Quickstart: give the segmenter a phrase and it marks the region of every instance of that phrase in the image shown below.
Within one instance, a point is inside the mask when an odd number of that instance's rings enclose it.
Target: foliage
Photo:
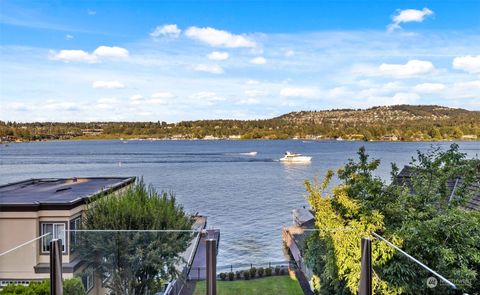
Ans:
[[[30,282],[27,286],[19,285],[13,285],[15,284],[8,285],[1,290],[0,291],[1,295],[50,295],[50,280],[46,280],[41,282]],[[82,283],[79,278],[72,278],[70,279],[65,279],[63,283],[63,294],[68,295],[84,295],[85,291]]]
[[[255,278],[257,272],[257,268],[253,267],[251,267],[250,270],[250,274],[251,278]]]
[[[175,196],[166,193],[158,194],[152,186],[146,187],[141,179],[132,186],[112,195],[107,195],[99,198],[87,206],[82,226],[88,230],[108,230],[104,232],[79,232],[79,244],[74,246],[90,270],[108,277],[106,287],[111,290],[111,294],[142,294],[147,290],[155,290],[163,281],[176,276],[175,266],[183,261],[179,254],[185,251],[192,237],[190,232],[162,232],[156,230],[190,230],[193,221],[176,202]]]
[[[250,271],[243,271],[243,276],[245,280],[249,280],[251,275],[250,276]]]
[[[275,274],[275,275],[279,275],[280,273],[280,267],[278,266],[276,266],[274,270]]]
[[[258,272],[258,277],[261,277],[259,278],[263,277],[264,273],[265,273],[265,269],[262,267],[260,267],[257,272]]]
[[[227,274],[222,272],[222,273],[219,274],[219,276],[222,281],[226,280]]]
[[[229,272],[228,275],[228,279],[231,281],[233,281],[235,277],[235,274],[233,272]]]
[[[68,279],[64,280],[63,285],[63,290],[65,295],[81,295],[85,294],[85,290],[81,280],[80,278],[71,278],[73,279]]]
[[[170,138],[201,139],[208,135],[223,138],[234,136],[244,139],[279,139],[316,137],[333,139],[341,137],[346,139],[365,140],[389,140],[396,137],[400,140],[432,140],[461,139],[463,135],[470,135],[480,140],[480,116],[478,111],[471,111],[435,106],[420,106],[399,105],[386,107],[375,107],[364,110],[355,110],[351,109],[320,111],[307,111],[290,113],[279,117],[266,120],[217,120],[185,121],[177,123],[155,122],[93,122],[89,123],[75,122],[60,123],[48,122],[25,123],[9,122],[0,122],[0,138],[10,140],[81,139],[108,139],[131,138]],[[95,135],[88,135],[91,130],[99,133]]]
[[[380,164],[378,160],[369,160],[364,148],[360,148],[358,161],[351,160],[337,172],[341,184],[333,188],[331,193],[326,192],[330,181],[334,175],[332,171],[328,172],[322,184],[306,182],[306,189],[309,194],[308,199],[314,212],[319,233],[310,235],[305,240],[304,250],[306,263],[310,266],[316,275],[315,283],[318,287],[320,294],[355,294],[358,287],[360,260],[360,241],[362,237],[371,237],[371,232],[377,232],[446,277],[456,281],[458,286],[469,293],[479,289],[480,283],[480,218],[480,213],[475,211],[467,211],[461,208],[471,197],[471,183],[478,180],[480,169],[479,160],[467,160],[464,154],[460,153],[457,145],[453,144],[447,151],[433,149],[427,153],[418,152],[417,157],[412,160],[409,170],[412,177],[398,177],[398,168],[392,164],[392,184],[388,185],[373,174]],[[427,278],[431,275],[377,239],[373,239],[372,252],[374,273],[374,293],[379,294],[427,294],[431,292],[425,283]],[[439,294],[454,294],[453,290],[442,283],[435,291]],[[457,184],[453,193],[447,184],[453,182]]]
[[[272,269],[273,268],[269,267],[265,269],[265,276],[267,276],[267,277],[272,275]]]

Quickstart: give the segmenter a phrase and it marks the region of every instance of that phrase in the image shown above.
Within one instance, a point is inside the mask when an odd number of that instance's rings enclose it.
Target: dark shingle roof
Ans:
[[[465,209],[472,210],[480,210],[480,175],[478,180],[470,184],[467,189],[473,193],[473,197],[464,205]],[[413,186],[411,182],[411,178],[415,170],[410,166],[405,166],[400,172],[394,180],[393,184],[397,185],[401,185],[409,187],[411,192],[415,192]],[[457,179],[452,179],[448,180],[447,184],[450,194],[454,188],[462,183],[461,177],[457,183]]]
[[[113,191],[131,183],[135,180],[135,177],[93,177],[89,178],[56,178],[32,179],[0,186],[0,211],[34,211],[44,209],[65,209],[72,208],[81,204],[91,197],[106,191]]]

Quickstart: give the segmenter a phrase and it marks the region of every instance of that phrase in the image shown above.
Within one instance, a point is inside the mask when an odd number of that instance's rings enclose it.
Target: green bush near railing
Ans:
[[[50,295],[50,280],[46,280],[41,282],[31,282],[28,286],[14,284],[8,285],[1,290],[0,293],[2,295]],[[79,278],[64,279],[63,292],[64,295],[85,295],[86,293],[82,283]]]

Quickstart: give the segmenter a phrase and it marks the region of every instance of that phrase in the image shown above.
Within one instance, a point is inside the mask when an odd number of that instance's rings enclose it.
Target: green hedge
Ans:
[[[0,295],[50,295],[50,280],[46,280],[41,282],[30,282],[29,286],[11,284],[6,286],[0,291]],[[64,280],[63,291],[65,295],[85,295],[86,293],[83,286],[82,281],[78,278],[73,278]]]

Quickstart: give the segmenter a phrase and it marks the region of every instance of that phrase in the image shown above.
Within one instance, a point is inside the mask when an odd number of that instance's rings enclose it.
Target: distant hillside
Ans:
[[[102,122],[80,123],[26,123],[0,122],[0,138],[5,141],[20,140],[67,139],[116,139],[120,138],[183,139],[286,139],[291,138],[314,139],[375,140],[406,141],[463,139],[468,140],[480,139],[480,112],[436,106],[428,106],[399,105],[376,107],[365,109],[348,109],[292,112],[275,118],[264,120],[213,120],[185,121],[177,123],[155,122]]]
[[[434,122],[454,119],[459,120],[463,120],[480,123],[480,111],[470,111],[463,109],[457,109],[439,106],[427,106],[397,105],[395,106],[388,106],[374,107],[367,109],[337,109],[322,111],[310,111],[294,112],[277,117],[288,122],[322,124],[331,122],[375,124],[376,123],[392,123],[396,124],[409,123],[413,121]]]

